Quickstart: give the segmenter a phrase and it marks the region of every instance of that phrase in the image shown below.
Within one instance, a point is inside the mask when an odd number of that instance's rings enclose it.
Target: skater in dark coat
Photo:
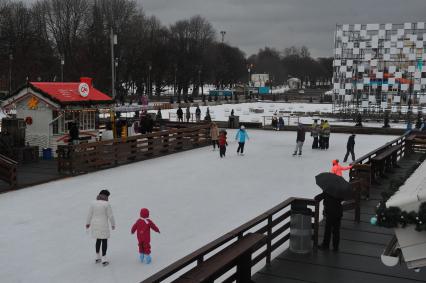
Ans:
[[[348,137],[347,146],[347,151],[344,158],[344,162],[346,162],[348,158],[348,157],[350,153],[352,157],[352,161],[355,161],[355,155],[354,151],[355,141],[355,135],[353,132],[349,138]]]
[[[330,244],[331,236],[333,236],[333,250],[337,252],[339,248],[340,234],[340,230],[341,220],[343,213],[343,209],[342,205],[341,200],[333,197],[326,193],[321,194],[324,198],[324,214],[326,219],[324,237],[322,244],[319,247],[319,249],[324,250],[328,250]]]
[[[176,113],[177,115],[177,116],[179,122],[183,122],[183,109],[182,111],[181,107],[179,107]]]
[[[294,152],[293,155],[294,157],[299,151],[299,155],[302,155],[302,150],[305,139],[305,133],[306,133],[304,128],[302,124],[300,123],[299,123],[297,131],[296,147]]]
[[[311,135],[313,138],[312,150],[313,149],[318,149],[319,147],[319,143],[318,145],[319,139],[318,141],[319,135],[319,125],[317,124],[317,120],[314,120],[314,123],[312,124],[311,131]]]
[[[226,146],[228,145],[227,140],[227,132],[225,131],[221,131],[219,135],[219,141],[218,139],[220,154],[220,158],[225,157],[226,153]]]

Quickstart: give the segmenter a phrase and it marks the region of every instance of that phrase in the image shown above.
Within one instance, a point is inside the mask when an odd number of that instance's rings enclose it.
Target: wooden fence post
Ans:
[[[272,250],[271,252],[272,240],[272,215],[269,215],[268,219],[267,230],[267,249],[266,260],[266,264],[269,265],[271,264],[271,256]]]

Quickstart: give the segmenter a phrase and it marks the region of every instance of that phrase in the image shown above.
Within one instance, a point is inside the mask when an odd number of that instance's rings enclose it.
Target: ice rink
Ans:
[[[332,159],[338,158],[342,160],[345,152],[348,134],[331,134],[329,151],[311,150],[312,140],[307,133],[303,157],[291,157],[295,144],[296,133],[255,130],[248,129],[250,139],[246,144],[246,156],[236,156],[237,144],[234,139],[235,131],[228,131],[228,146],[226,158],[220,160],[218,151],[208,147],[193,150],[54,182],[0,195],[0,281],[9,283],[18,282],[138,282],[191,252],[292,196],[303,197],[313,197],[321,191],[315,184],[314,175],[330,169]],[[109,241],[108,257],[111,265],[104,267],[95,263],[94,241],[84,228],[89,205],[103,187],[111,191],[110,200],[118,227],[113,233]],[[131,225],[137,220],[142,206],[151,210],[151,218],[161,230],[161,234],[151,233],[153,263],[149,265],[139,263],[136,237],[130,234]],[[392,136],[373,136],[357,135],[355,153],[360,156],[391,140]]]

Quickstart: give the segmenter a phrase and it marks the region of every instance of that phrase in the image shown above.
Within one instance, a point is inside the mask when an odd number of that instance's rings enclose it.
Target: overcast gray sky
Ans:
[[[358,23],[396,23],[426,21],[426,0],[137,0],[143,7],[147,15],[155,15],[165,24],[170,24],[181,19],[185,19],[198,14],[209,20],[217,31],[226,30],[225,41],[232,45],[240,47],[248,56],[267,46],[281,50],[292,45],[300,46],[305,45],[311,50],[311,54],[315,57],[326,56],[332,56],[332,48],[335,25],[345,23],[353,24]]]

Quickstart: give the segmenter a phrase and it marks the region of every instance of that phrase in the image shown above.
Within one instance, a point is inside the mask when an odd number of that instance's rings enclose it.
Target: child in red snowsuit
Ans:
[[[140,212],[140,217],[132,227],[131,232],[133,235],[137,230],[137,235],[140,257],[142,263],[145,257],[148,265],[152,260],[150,255],[151,251],[150,240],[150,231],[151,229],[160,234],[159,228],[149,219],[149,210],[146,208],[142,208]]]
[[[221,159],[223,157],[225,157],[226,152],[227,140],[227,135],[226,131],[221,131],[219,135],[218,143],[219,143],[220,155]]]

